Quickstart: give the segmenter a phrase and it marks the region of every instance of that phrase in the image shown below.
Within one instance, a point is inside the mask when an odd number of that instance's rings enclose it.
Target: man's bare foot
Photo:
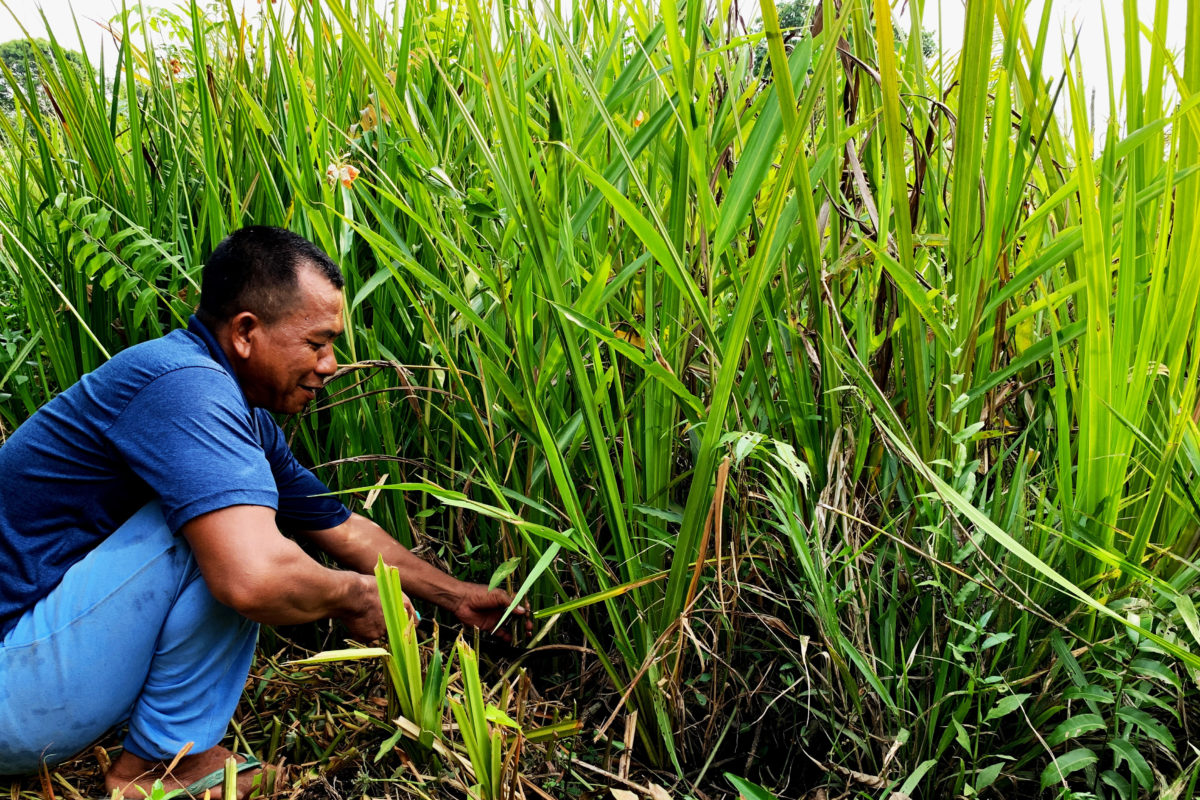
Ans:
[[[155,780],[162,780],[164,789],[168,792],[184,788],[223,768],[227,758],[235,754],[223,747],[217,746],[200,753],[181,757],[170,773],[166,774],[167,763],[143,759],[125,751],[118,757],[106,775],[105,780],[107,791],[119,790],[123,796],[132,800],[141,800],[149,795]],[[259,768],[239,773],[237,781],[238,791],[238,800],[244,800],[250,793],[255,779],[263,770]],[[221,800],[223,781],[211,789],[211,800]],[[245,761],[243,757],[235,756],[239,764]],[[201,791],[197,795],[202,798],[205,792]]]

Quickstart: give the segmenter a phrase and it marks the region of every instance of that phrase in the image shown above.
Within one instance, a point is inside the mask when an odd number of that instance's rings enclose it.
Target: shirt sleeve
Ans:
[[[278,520],[280,525],[302,530],[324,530],[338,526],[350,517],[351,512],[337,497],[327,496],[331,489],[307,468],[300,464],[288,446],[281,430],[267,411],[257,408],[258,425],[263,449],[270,464],[279,493]]]
[[[108,430],[109,441],[139,478],[145,481],[160,498],[166,522],[174,533],[186,523],[205,513],[235,505],[258,505],[277,509],[279,496],[270,464],[254,430],[253,418],[238,387],[225,372],[199,366],[178,368],[155,379],[137,393]]]

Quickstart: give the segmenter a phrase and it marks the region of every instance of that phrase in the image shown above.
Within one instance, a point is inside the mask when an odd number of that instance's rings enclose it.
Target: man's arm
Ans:
[[[307,555],[298,545],[281,534],[275,524],[275,510],[263,506],[237,505],[204,514],[183,525],[182,532],[190,545],[209,590],[217,600],[252,620],[266,624],[299,624],[332,617],[344,619],[354,637],[369,641],[382,638],[386,630],[374,578],[359,573],[326,568]]]
[[[454,614],[464,623],[491,632],[511,601],[511,597],[501,589],[489,590],[483,585],[460,581],[414,555],[377,524],[362,515],[353,514],[343,523],[333,528],[301,533],[308,541],[328,554],[344,567],[359,573],[372,574],[380,555],[386,564],[397,567],[405,593],[432,603]],[[526,609],[519,607],[512,613],[518,617],[527,617]],[[505,640],[510,638],[506,632],[497,630],[496,635]],[[532,630],[532,622],[526,618],[525,629]]]

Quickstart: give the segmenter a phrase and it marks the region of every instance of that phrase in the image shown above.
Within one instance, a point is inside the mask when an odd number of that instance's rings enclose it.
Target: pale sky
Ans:
[[[1043,69],[1048,77],[1061,77],[1065,45],[1069,49],[1078,30],[1078,52],[1089,96],[1094,91],[1094,110],[1098,141],[1109,114],[1104,28],[1106,20],[1114,74],[1119,81],[1124,72],[1124,30],[1121,0],[1052,0],[1051,20]],[[944,53],[956,55],[961,48],[964,19],[964,0],[925,0],[922,23],[924,28],[940,34]],[[1184,45],[1186,4],[1177,0],[1168,4],[1167,48],[1181,54]],[[1030,0],[1025,21],[1031,38],[1036,37],[1046,0]],[[1139,17],[1148,28],[1153,24],[1155,0],[1137,0]],[[1149,69],[1149,44],[1143,35],[1142,44],[1143,81]],[[902,23],[908,25],[908,3],[902,0],[896,6]],[[1120,83],[1113,87],[1118,104],[1122,104]],[[1182,73],[1182,58],[1176,62]]]
[[[1089,91],[1094,89],[1096,124],[1102,129],[1108,114],[1107,84],[1103,22],[1107,18],[1115,75],[1123,74],[1124,42],[1120,0],[1053,0],[1052,22],[1046,68],[1060,75],[1063,56],[1062,41],[1070,42],[1076,29],[1080,29],[1079,51]],[[77,47],[76,22],[81,32],[89,57],[98,64],[101,47],[105,49],[105,63],[111,69],[114,53],[112,42],[96,22],[110,19],[120,6],[118,0],[0,0],[0,42],[20,37],[19,21],[35,36],[45,35],[38,9],[43,9],[53,33],[68,47]],[[946,54],[956,53],[961,47],[964,10],[964,0],[925,0],[923,26],[940,38]],[[1183,47],[1186,3],[1177,1],[1169,3],[1168,47],[1179,50]],[[1031,35],[1036,35],[1036,27],[1046,0],[1031,0],[1027,18]],[[1138,0],[1139,12],[1147,26],[1152,22],[1154,0]],[[909,0],[893,0],[901,25],[908,25]],[[177,6],[172,0],[146,0],[147,5]],[[1148,64],[1148,57],[1143,55],[1144,69]]]
[[[22,26],[34,37],[45,37],[45,29],[38,9],[44,13],[50,29],[66,48],[79,49],[79,37],[74,29],[77,23],[89,57],[97,65],[100,60],[100,49],[107,43],[105,62],[110,65],[115,54],[111,39],[96,22],[107,22],[120,8],[119,0],[39,0],[0,0],[0,43],[22,37]]]

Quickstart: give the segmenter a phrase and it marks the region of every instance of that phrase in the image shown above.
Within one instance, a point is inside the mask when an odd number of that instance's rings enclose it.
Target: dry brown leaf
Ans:
[[[882,765],[881,772],[886,772],[889,765],[891,763],[899,749],[904,743],[903,739],[897,737],[884,757]]]
[[[885,789],[889,785],[888,781],[881,777],[849,769],[837,764],[830,763],[825,765],[826,769],[836,772],[841,775],[855,781],[877,789]],[[900,793],[893,793],[893,797],[888,800],[904,800],[903,796],[894,797]]]
[[[614,800],[640,800],[639,795],[635,792],[623,789],[613,788],[609,788]]]
[[[663,787],[655,783],[649,783],[647,787],[649,791],[650,800],[672,800],[671,794]]]

